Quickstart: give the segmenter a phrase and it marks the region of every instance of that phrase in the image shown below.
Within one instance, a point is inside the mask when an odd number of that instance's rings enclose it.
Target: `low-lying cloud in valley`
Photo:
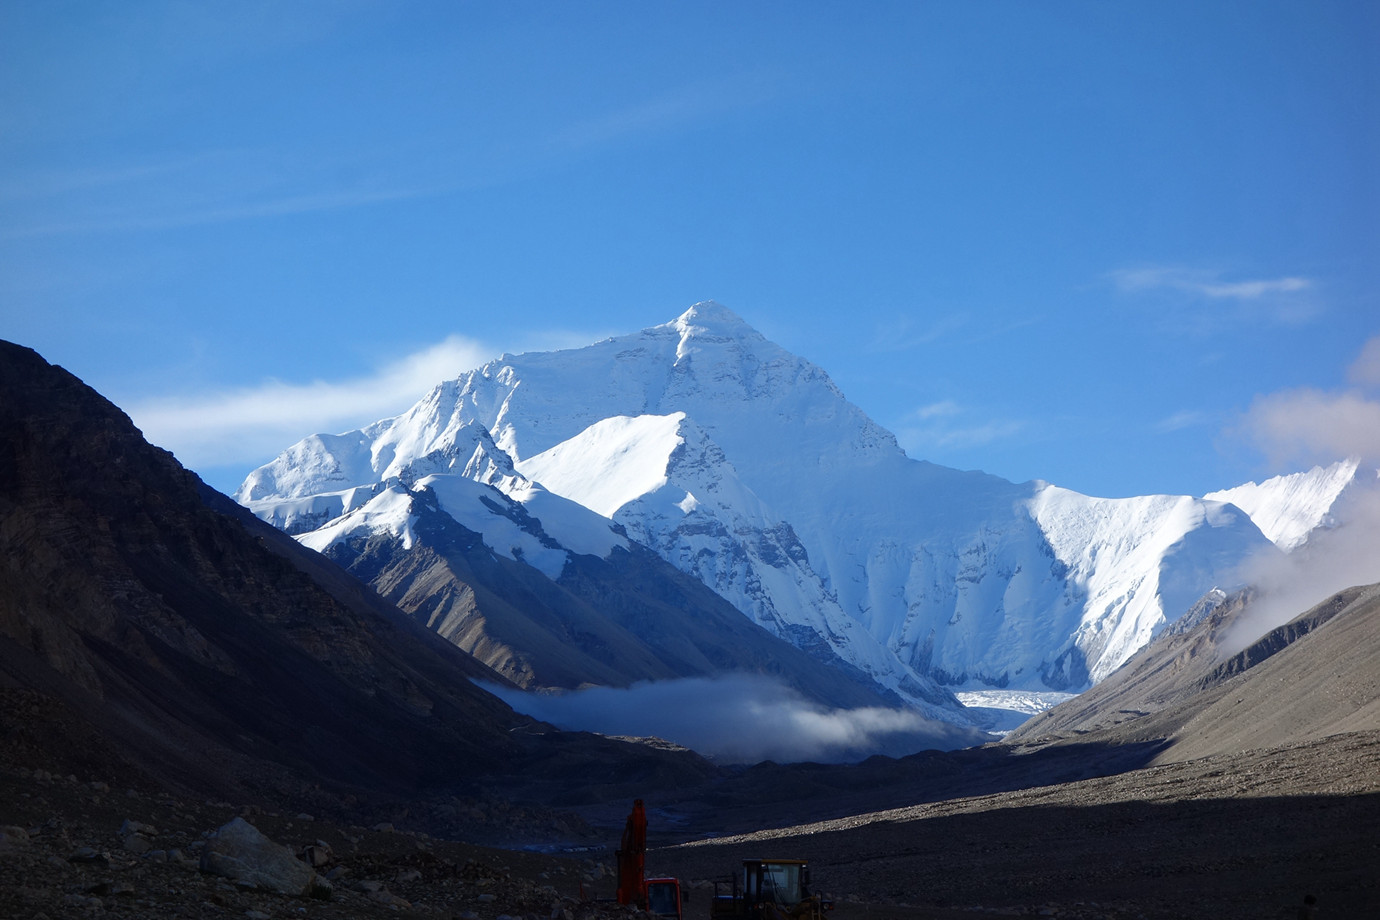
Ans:
[[[657,737],[692,749],[707,757],[723,763],[792,762],[854,762],[875,754],[901,756],[929,749],[952,749],[990,740],[990,736],[928,719],[912,710],[877,707],[833,710],[811,702],[790,688],[758,675],[734,674],[724,676],[637,683],[627,688],[598,687],[566,692],[529,692],[484,685],[516,710],[566,730],[581,730],[616,736]]]

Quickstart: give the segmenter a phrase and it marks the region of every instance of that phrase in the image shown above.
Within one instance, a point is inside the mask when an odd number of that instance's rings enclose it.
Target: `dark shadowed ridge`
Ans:
[[[502,681],[493,671],[426,630],[338,567],[248,514],[146,441],[123,413],[71,375],[26,348],[0,342],[0,650],[0,686],[6,702],[0,721],[9,754],[63,773],[86,766],[102,776],[117,768],[140,782],[244,800],[503,789],[550,800],[578,788],[582,797],[595,800],[606,790],[622,798],[645,785],[699,780],[712,769],[695,755],[550,730],[471,684],[469,678]]]

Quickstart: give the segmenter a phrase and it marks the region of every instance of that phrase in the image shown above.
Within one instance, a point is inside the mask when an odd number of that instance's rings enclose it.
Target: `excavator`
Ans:
[[[626,822],[620,847],[617,851],[617,882],[616,899],[618,904],[631,905],[667,920],[683,920],[683,902],[689,898],[683,894],[679,879],[666,877],[645,879],[646,828],[647,822],[643,800],[636,799]]]
[[[798,859],[744,859],[741,872],[728,881],[718,881],[710,912],[711,920],[823,920],[824,912],[833,908],[833,902],[809,893],[810,875],[807,861]],[[617,903],[634,906],[665,920],[683,920],[683,904],[688,898],[677,878],[645,878],[646,831],[647,821],[643,800],[637,798],[627,819],[620,846],[617,852]],[[730,886],[727,894],[721,889],[723,885]]]

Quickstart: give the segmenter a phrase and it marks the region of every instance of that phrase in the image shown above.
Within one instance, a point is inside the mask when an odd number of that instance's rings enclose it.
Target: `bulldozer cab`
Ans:
[[[805,888],[808,883],[808,867],[804,861],[794,860],[745,860],[743,868],[742,890],[745,900],[750,903],[772,903],[784,906],[794,906],[806,897]]]
[[[717,920],[821,920],[823,911],[832,907],[832,902],[824,902],[809,891],[809,869],[806,860],[781,859],[777,860],[749,859],[743,861],[741,873],[731,879],[731,893],[722,892],[716,883],[716,896],[711,908],[711,916]]]

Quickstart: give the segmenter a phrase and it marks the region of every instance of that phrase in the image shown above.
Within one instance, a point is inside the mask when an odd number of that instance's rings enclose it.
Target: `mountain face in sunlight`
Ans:
[[[1286,488],[1257,487],[1243,504],[1181,496],[1098,499],[1036,481],[1018,484],[979,472],[963,472],[908,458],[891,435],[845,398],[822,369],[780,348],[721,305],[702,302],[669,323],[578,349],[507,356],[439,384],[407,413],[347,434],[306,438],[248,477],[234,497],[261,517],[324,552],[386,533],[403,555],[415,544],[418,498],[474,533],[491,556],[516,563],[560,585],[587,556],[608,561],[638,545],[706,586],[763,629],[851,676],[863,676],[883,693],[941,717],[951,712],[951,687],[1081,690],[1101,680],[1215,587],[1234,588],[1245,559],[1278,558],[1305,542],[1355,476],[1355,468],[1316,471]],[[1289,537],[1276,546],[1254,519]]]

